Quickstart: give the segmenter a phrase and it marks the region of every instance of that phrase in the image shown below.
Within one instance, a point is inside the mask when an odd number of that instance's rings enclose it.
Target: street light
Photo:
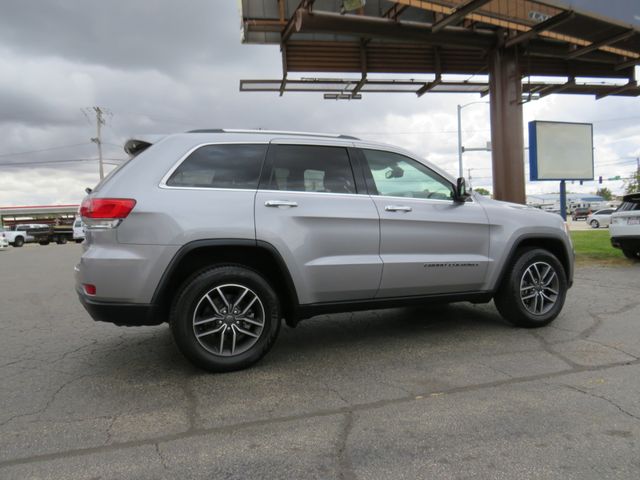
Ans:
[[[491,102],[485,101],[475,101],[462,105],[457,105],[457,111],[458,133],[458,153],[459,173],[459,177],[463,177],[463,168],[462,155],[463,151],[462,140],[462,136],[461,113],[462,109],[475,104],[488,104]]]

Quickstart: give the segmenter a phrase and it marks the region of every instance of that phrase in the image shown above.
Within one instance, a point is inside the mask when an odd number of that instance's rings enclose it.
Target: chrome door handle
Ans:
[[[395,212],[399,211],[406,212],[411,212],[412,208],[408,206],[396,205],[387,205],[386,207],[385,205],[385,210],[391,212]]]
[[[265,206],[270,207],[278,207],[283,206],[292,207],[296,207],[298,206],[297,202],[293,201],[279,200],[269,200],[265,202]]]

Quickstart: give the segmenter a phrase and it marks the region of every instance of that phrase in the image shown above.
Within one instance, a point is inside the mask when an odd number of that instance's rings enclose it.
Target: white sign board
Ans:
[[[531,121],[529,125],[530,180],[593,180],[594,176],[593,141],[593,124],[538,121]]]

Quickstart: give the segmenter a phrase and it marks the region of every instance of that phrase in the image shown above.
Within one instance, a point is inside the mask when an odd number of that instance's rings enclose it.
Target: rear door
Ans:
[[[484,281],[489,260],[489,225],[484,209],[474,201],[459,203],[453,201],[453,186],[451,182],[416,160],[402,154],[374,149],[361,149],[361,157],[370,192],[379,212],[381,220],[381,237],[380,254],[383,261],[383,275],[377,298],[474,291],[479,290]]]
[[[304,304],[373,298],[378,288],[383,265],[379,255],[379,218],[374,202],[365,192],[362,176],[356,182],[349,154],[349,144],[312,144],[301,141],[280,140],[270,145],[255,204],[256,239],[270,243],[277,249],[285,261],[295,282],[300,303]]]

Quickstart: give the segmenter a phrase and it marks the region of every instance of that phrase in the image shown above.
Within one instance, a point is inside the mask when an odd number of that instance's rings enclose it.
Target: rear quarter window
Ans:
[[[220,144],[202,146],[193,152],[180,164],[167,181],[165,185],[177,187],[215,188],[242,189],[257,189],[259,174],[267,148],[267,144]]]

